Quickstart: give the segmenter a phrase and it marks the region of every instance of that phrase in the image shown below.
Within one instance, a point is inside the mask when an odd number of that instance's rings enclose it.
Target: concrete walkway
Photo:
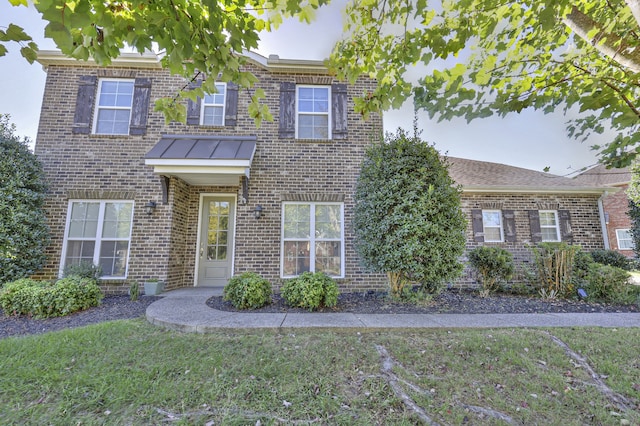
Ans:
[[[254,329],[284,329],[288,330],[300,328],[377,330],[383,329],[454,328],[555,327],[593,326],[604,327],[640,327],[640,313],[591,313],[585,314],[569,313],[513,314],[366,314],[344,313],[254,313],[250,311],[238,313],[215,310],[206,306],[206,300],[212,296],[222,294],[222,288],[185,288],[164,293],[162,298],[147,307],[146,316],[149,322],[156,325],[185,332],[207,333],[223,329],[237,328]]]

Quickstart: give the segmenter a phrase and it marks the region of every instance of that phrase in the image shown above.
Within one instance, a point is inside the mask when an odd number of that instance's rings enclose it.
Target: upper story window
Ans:
[[[134,80],[114,79],[101,79],[99,82],[96,110],[94,116],[94,134],[125,135],[129,134],[129,128],[131,117],[131,111],[133,102],[134,84]]]
[[[618,246],[618,250],[633,250],[634,247],[633,240],[631,233],[629,229],[616,229],[616,234]]]
[[[501,242],[504,240],[503,233],[502,218],[502,214],[501,210],[482,210],[482,217],[484,240],[486,242]]]
[[[225,116],[225,107],[226,91],[227,85],[224,83],[216,83],[215,85],[217,92],[210,94],[205,94],[204,99],[202,100],[201,123],[202,125],[215,126],[224,126]]]
[[[151,79],[143,77],[132,79],[103,78],[99,80],[95,75],[86,75],[79,78],[77,95],[72,130],[74,134],[131,135],[142,135],[146,134],[151,92]]]
[[[285,81],[280,83],[280,92],[278,134],[280,138],[289,139],[328,140],[343,140],[348,138],[348,85],[341,83],[336,83],[329,85],[306,85]]]
[[[560,236],[560,229],[558,220],[557,211],[542,211],[542,209],[539,213],[540,229],[543,242],[556,242],[561,241]]]
[[[329,86],[306,86],[298,85],[297,90],[296,114],[297,113],[296,137],[300,139],[331,139],[330,118],[330,101],[331,95]]]

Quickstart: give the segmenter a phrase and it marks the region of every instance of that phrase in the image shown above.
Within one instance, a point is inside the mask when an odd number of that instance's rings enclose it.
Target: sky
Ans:
[[[462,119],[437,123],[424,113],[418,115],[418,125],[422,132],[423,139],[434,144],[439,151],[450,156],[501,163],[541,171],[547,166],[551,172],[560,175],[567,175],[594,164],[598,160],[589,146],[604,143],[606,139],[592,139],[584,143],[571,139],[566,135],[565,124],[568,118],[561,114],[546,114],[528,110],[519,114],[511,113],[504,118],[492,117],[476,120],[469,123]],[[20,55],[18,45],[14,43],[8,46],[10,53],[0,58],[0,113],[11,114],[11,122],[16,125],[16,134],[21,137],[26,136],[35,141],[46,75],[39,63],[30,64]],[[334,44],[342,35],[342,10],[345,0],[336,0],[331,6],[322,8],[318,11],[315,21],[309,25],[292,20],[286,21],[275,33],[262,33],[258,53],[266,57],[273,53],[287,59],[303,59],[322,60],[328,57]],[[56,49],[54,43],[44,37],[44,22],[33,8],[14,7],[6,0],[0,0],[0,29],[12,23],[22,26],[34,39],[42,50]],[[383,116],[385,131],[393,131],[399,127],[409,130],[413,127],[413,105],[409,100],[401,109],[384,112]]]

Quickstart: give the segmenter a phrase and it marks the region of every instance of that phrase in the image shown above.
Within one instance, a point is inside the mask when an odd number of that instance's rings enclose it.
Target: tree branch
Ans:
[[[569,27],[578,36],[593,46],[599,52],[634,72],[640,72],[640,49],[636,49],[628,44],[624,39],[615,34],[605,32],[600,24],[573,6],[572,10],[563,19],[563,23]],[[627,0],[627,3],[635,3],[640,9],[640,2],[637,0]],[[594,30],[598,30],[595,36],[590,37],[589,33]]]
[[[633,16],[640,27],[640,1],[638,0],[625,0],[625,2],[631,11]]]

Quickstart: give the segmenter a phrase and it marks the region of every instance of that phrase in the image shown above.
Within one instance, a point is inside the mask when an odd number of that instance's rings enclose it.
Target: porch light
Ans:
[[[149,202],[145,204],[144,209],[146,214],[150,216],[151,215],[152,215],[156,207],[156,202],[152,201],[149,201]]]
[[[253,212],[254,212],[254,216],[257,220],[258,219],[261,217],[263,211],[263,207],[260,205],[256,205]]]

